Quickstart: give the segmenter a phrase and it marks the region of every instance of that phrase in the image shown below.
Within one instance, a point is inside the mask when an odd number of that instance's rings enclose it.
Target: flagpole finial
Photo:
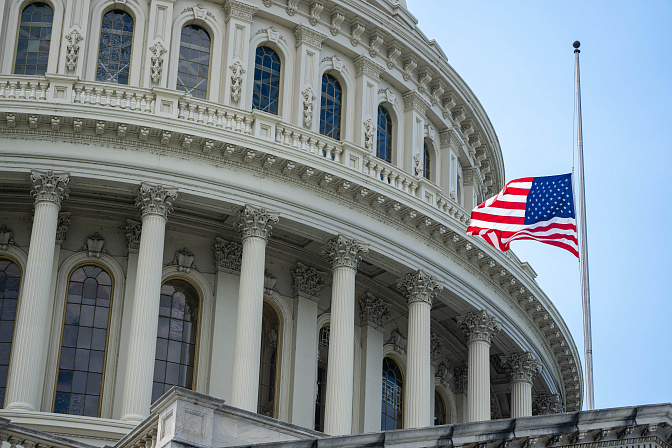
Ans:
[[[573,44],[575,54],[580,52],[579,48],[580,46],[580,42],[578,41],[574,41]]]

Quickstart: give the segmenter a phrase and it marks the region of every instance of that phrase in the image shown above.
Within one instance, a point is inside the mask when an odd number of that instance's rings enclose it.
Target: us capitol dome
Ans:
[[[492,428],[499,421],[546,422],[579,413],[583,399],[582,366],[572,335],[554,305],[538,286],[532,266],[465,234],[471,208],[504,187],[504,164],[496,133],[477,97],[450,65],[442,48],[423,34],[403,1],[303,0],[7,0],[0,5],[0,400],[0,439],[13,448],[102,446],[153,447],[182,430],[181,446],[220,446],[305,440],[353,440],[356,445],[370,443],[353,434],[413,436],[437,428]],[[552,447],[545,437],[531,435],[491,447]],[[239,423],[235,436],[225,432],[224,413]],[[254,438],[242,430],[243,421],[257,428]],[[186,443],[184,433],[211,439]]]

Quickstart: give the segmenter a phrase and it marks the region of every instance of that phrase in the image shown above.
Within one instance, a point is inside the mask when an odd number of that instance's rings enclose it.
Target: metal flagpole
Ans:
[[[590,302],[589,275],[588,263],[587,230],[585,206],[585,184],[583,160],[583,152],[581,106],[579,59],[580,48],[580,42],[576,40],[573,44],[575,57],[576,98],[577,116],[578,160],[579,196],[580,230],[579,234],[580,252],[581,279],[583,312],[584,334],[585,375],[586,389],[587,410],[594,410],[593,372],[592,341]]]

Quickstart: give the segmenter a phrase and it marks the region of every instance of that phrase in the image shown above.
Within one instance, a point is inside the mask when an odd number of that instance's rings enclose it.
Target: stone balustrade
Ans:
[[[0,443],[4,446],[12,448],[94,448],[93,445],[79,442],[69,439],[34,430],[21,426],[10,423],[10,419],[0,418]]]

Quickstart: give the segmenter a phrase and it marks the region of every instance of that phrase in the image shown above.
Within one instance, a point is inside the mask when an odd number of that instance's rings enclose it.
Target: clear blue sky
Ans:
[[[572,41],[581,40],[581,77],[593,335],[593,347],[596,409],[672,401],[672,243],[666,232],[672,221],[669,202],[672,197],[671,166],[672,152],[672,1],[501,1],[407,0],[410,12],[419,20],[419,29],[441,46],[453,68],[460,74],[480,100],[495,127],[504,156],[507,181],[518,177],[560,174],[572,171],[574,144],[574,59]],[[564,316],[579,350],[583,355],[583,333],[578,261],[568,252],[538,243],[517,241],[511,245],[521,259],[530,262],[538,274],[537,281]]]

